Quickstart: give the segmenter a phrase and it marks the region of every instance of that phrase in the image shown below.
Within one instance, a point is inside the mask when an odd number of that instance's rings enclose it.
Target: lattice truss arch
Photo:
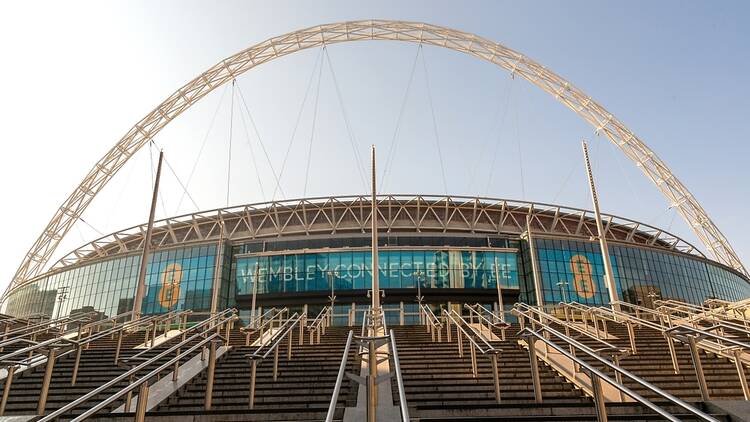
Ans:
[[[132,127],[119,142],[100,159],[70,196],[64,201],[42,233],[29,250],[14,277],[11,287],[40,273],[44,268],[61,241],[94,198],[125,163],[134,154],[171,121],[210,92],[258,65],[295,52],[328,44],[366,40],[389,40],[419,43],[446,48],[471,55],[494,64],[509,71],[513,77],[522,77],[554,97],[593,126],[597,133],[606,135],[626,156],[632,160],[678,210],[683,218],[715,259],[748,275],[738,256],[728,241],[684,184],[679,181],[661,159],[620,121],[590,97],[567,81],[529,58],[500,44],[473,34],[424,23],[376,20],[367,20],[327,24],[296,31],[266,40],[221,61],[179,89]]]
[[[298,199],[252,204],[199,212],[165,219],[155,223],[152,240],[157,249],[224,240],[235,242],[262,240],[306,238],[310,236],[344,236],[369,235],[372,215],[369,196],[338,196]],[[526,216],[530,215],[532,228],[537,235],[547,237],[589,239],[597,233],[594,215],[591,211],[548,204],[490,198],[455,196],[403,195],[382,195],[377,197],[379,226],[383,233],[402,235],[406,233],[417,233],[425,235],[468,234],[489,236],[500,235],[517,236],[526,230]],[[689,243],[670,233],[649,225],[613,215],[604,215],[604,235],[612,242],[652,247],[704,257],[700,251]],[[147,224],[141,224],[97,239],[69,253],[53,265],[53,272],[105,258],[139,252],[143,248]]]

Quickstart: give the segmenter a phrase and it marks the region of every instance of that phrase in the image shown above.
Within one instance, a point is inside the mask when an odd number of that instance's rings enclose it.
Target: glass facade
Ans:
[[[11,293],[5,305],[4,312],[16,316],[27,316],[35,314],[42,314],[55,318],[82,312],[96,311],[105,316],[112,316],[132,310],[140,262],[139,254],[107,260],[62,271],[39,279]],[[190,309],[198,311],[209,310],[215,263],[215,245],[199,246],[159,251],[152,254],[148,264],[142,312],[148,314],[166,312],[171,309]]]
[[[214,272],[216,265],[216,245],[207,245],[188,248],[155,252],[149,262],[146,279],[146,288],[142,308],[144,314],[164,313],[173,310],[181,310],[190,309],[196,311],[205,311],[210,310]]]
[[[750,284],[734,272],[719,266],[694,257],[649,249],[618,245],[610,245],[610,254],[616,287],[621,300],[633,303],[648,303],[654,299],[675,299],[699,304],[708,298],[719,298],[733,301],[742,299],[750,296]],[[542,280],[544,302],[574,301],[587,304],[609,304],[609,295],[604,282],[604,266],[598,243],[559,239],[536,239],[539,272]],[[526,294],[533,298],[533,283],[529,283],[530,292]]]
[[[501,278],[501,287],[518,289],[519,283],[516,253],[478,250],[443,249],[439,250],[391,250],[379,250],[379,278],[381,288],[416,288],[417,277],[423,287],[436,288],[496,288],[496,274]],[[367,289],[371,287],[372,279],[371,254],[368,250],[238,257],[235,272],[237,295],[252,294],[254,277],[257,266],[258,279],[257,294],[271,293],[319,291],[330,290],[332,282],[336,289]]]
[[[380,249],[379,275],[382,288],[415,288],[418,279],[424,288],[495,289],[498,276],[504,289],[519,290],[519,300],[533,304],[535,298],[528,243],[521,241],[496,242],[499,247],[513,244],[518,251],[469,246],[405,245],[425,240],[392,237],[393,243]],[[370,250],[366,247],[343,247],[320,251],[269,251],[267,245],[253,247],[223,244],[217,308],[236,307],[240,297],[251,295],[257,267],[258,294],[329,291],[333,282],[335,289],[370,289],[372,276]],[[733,301],[750,297],[750,283],[738,273],[710,261],[689,255],[620,244],[609,244],[615,281],[621,299],[629,302],[647,304],[655,298],[671,298],[697,303],[713,297]],[[11,292],[4,304],[4,312],[16,316],[42,314],[55,318],[81,312],[95,311],[106,317],[131,311],[140,262],[139,254],[111,258],[67,269],[40,278]],[[154,251],[148,267],[142,312],[148,314],[165,312],[176,309],[209,310],[217,265],[217,245],[213,243]],[[564,300],[596,305],[609,303],[609,296],[604,283],[604,270],[598,243],[577,240],[537,238],[535,242],[544,300],[549,304]],[[445,242],[440,238],[428,238],[427,243]],[[397,315],[391,304],[386,302],[390,315]],[[481,243],[475,237],[468,242]],[[460,237],[452,243],[461,244]]]

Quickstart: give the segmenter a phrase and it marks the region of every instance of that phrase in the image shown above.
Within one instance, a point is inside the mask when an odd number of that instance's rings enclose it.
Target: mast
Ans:
[[[159,158],[154,185],[149,217],[140,264],[138,281],[137,283],[131,318],[133,320],[140,318],[143,298],[145,291],[145,284],[146,272],[151,246],[151,240],[156,207],[158,196],[158,192],[163,159],[163,150],[160,150]]]
[[[372,180],[371,185],[371,212],[372,258],[372,310],[373,315],[378,315],[380,311],[380,298],[379,279],[378,256],[378,217],[376,191],[376,173],[375,150],[375,145],[371,146],[371,176]]]
[[[609,292],[610,303],[613,309],[620,310],[619,298],[614,281],[613,273],[608,246],[604,230],[600,212],[598,197],[593,177],[593,174],[589,157],[587,144],[585,139],[582,144],[587,176],[594,209],[597,228],[597,236],[598,238],[605,271],[605,284]]]

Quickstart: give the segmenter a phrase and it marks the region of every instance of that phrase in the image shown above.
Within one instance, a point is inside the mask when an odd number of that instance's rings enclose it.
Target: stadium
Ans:
[[[505,420],[524,416],[531,420],[732,420],[739,411],[719,401],[747,402],[750,397],[746,373],[750,277],[732,247],[689,191],[642,141],[589,96],[531,59],[480,36],[428,24],[392,21],[358,21],[317,26],[269,39],[222,61],[181,88],[136,124],[95,166],[57,212],[21,264],[2,301],[4,335],[0,348],[4,387],[0,415],[28,416],[28,420],[107,418],[225,420]],[[358,195],[290,199],[207,210],[153,221],[160,176],[157,171],[150,221],[103,236],[50,261],[58,245],[96,195],[132,155],[176,117],[213,90],[258,65],[299,50],[358,40],[391,40],[444,47],[478,57],[534,84],[582,117],[633,161],[676,208],[702,244],[701,248],[664,229],[619,216],[600,213],[590,164],[586,155],[594,211],[560,205],[485,197],[378,193],[372,148],[373,191]]]
[[[156,314],[188,309],[198,311],[237,308],[245,320],[249,317],[255,280],[256,305],[261,308],[287,306],[292,310],[316,313],[329,303],[332,288],[336,297],[334,315],[343,323],[352,309],[368,304],[372,278],[370,240],[371,201],[367,196],[304,199],[267,204],[255,204],[186,215],[155,223],[153,235],[154,251],[149,260],[143,314]],[[590,239],[598,234],[593,212],[556,206],[486,198],[411,196],[378,196],[379,224],[379,269],[385,314],[395,323],[405,314],[416,315],[417,284],[427,304],[439,306],[477,302],[496,310],[498,303],[497,279],[501,279],[502,302],[508,311],[517,302],[537,304],[527,237],[526,216],[531,216],[530,228],[535,247],[544,304],[570,300],[596,306],[609,303],[599,243]],[[602,216],[607,222],[607,233],[619,297],[632,304],[649,305],[655,299],[675,299],[699,305],[709,298],[736,301],[750,296],[750,284],[743,274],[704,257],[696,247],[663,230],[614,216]],[[38,313],[54,318],[96,310],[106,318],[132,310],[146,224],[103,237],[68,254],[52,270],[8,292],[6,314],[23,317]],[[66,289],[66,300],[60,302],[58,291]]]

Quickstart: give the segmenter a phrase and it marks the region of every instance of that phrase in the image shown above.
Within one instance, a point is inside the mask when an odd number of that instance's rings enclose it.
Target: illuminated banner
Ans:
[[[518,289],[518,275],[516,253],[466,250],[388,250],[379,252],[379,276],[381,288],[416,288],[417,279],[424,288],[496,288],[496,277],[500,278],[502,287]],[[352,251],[251,257],[240,258],[237,263],[236,278],[238,294],[251,294],[256,265],[258,269],[258,293],[328,290],[333,282],[335,289],[367,289],[372,285],[371,253],[363,251]]]

